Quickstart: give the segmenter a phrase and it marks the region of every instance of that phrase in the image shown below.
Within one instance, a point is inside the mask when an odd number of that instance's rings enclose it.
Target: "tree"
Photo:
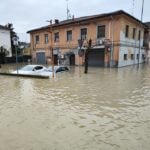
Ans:
[[[9,53],[10,52],[6,50],[8,49],[5,49],[2,45],[0,48],[0,63],[5,63],[5,58]]]
[[[91,48],[92,44],[92,41],[91,38],[88,42],[88,46],[85,52],[85,69],[84,73],[87,74],[88,72],[88,58],[89,52]]]
[[[12,37],[17,37],[17,33],[15,32],[14,31],[13,24],[12,23],[8,23],[6,26],[10,31],[11,44],[12,54],[13,55],[15,55],[15,46],[12,39],[14,38]]]

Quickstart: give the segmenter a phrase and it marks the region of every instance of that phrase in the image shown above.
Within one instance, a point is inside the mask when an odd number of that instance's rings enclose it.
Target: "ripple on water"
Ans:
[[[114,150],[127,149],[137,150],[139,147],[146,150],[150,149],[149,145],[150,125],[150,100],[150,81],[149,74],[150,68],[144,68],[138,71],[131,68],[111,69],[93,68],[89,68],[89,73],[86,75],[82,74],[78,67],[74,67],[70,72],[59,75],[54,79],[45,80],[25,78],[0,77],[0,134],[0,148],[6,149],[16,150],[20,148],[38,150],[44,149],[68,149],[77,150],[84,149],[88,150],[110,149]]]

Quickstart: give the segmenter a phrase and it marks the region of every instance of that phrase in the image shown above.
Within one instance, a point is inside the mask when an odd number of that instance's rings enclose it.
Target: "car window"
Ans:
[[[65,70],[69,70],[66,66],[65,69]]]
[[[62,71],[65,71],[69,69],[66,67],[62,67]]]
[[[61,66],[60,69],[59,67],[56,71],[57,74],[57,72],[61,72],[62,70]]]
[[[36,66],[36,68],[35,66],[33,70],[35,71],[36,70],[40,70],[44,68],[41,66]]]

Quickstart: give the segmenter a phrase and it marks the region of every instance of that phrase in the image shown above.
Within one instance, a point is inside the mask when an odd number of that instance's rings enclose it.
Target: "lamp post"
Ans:
[[[140,59],[141,47],[141,33],[143,32],[139,31],[139,49],[138,62],[138,68],[140,63]],[[142,0],[142,4],[141,17],[141,21],[140,19],[141,23],[140,21],[140,27],[142,27],[143,16],[144,6],[144,0]]]
[[[18,58],[17,49],[19,37],[15,36],[11,39],[13,40],[14,47],[15,45],[15,49],[16,61],[16,65],[17,75],[19,73],[18,68]]]
[[[52,64],[52,76],[54,79],[54,62],[53,49],[53,31],[52,24],[52,20],[48,20],[50,21],[46,21],[50,23],[50,29],[51,39],[51,43],[50,41],[51,45],[50,47],[51,51],[51,58],[52,62],[51,60]]]

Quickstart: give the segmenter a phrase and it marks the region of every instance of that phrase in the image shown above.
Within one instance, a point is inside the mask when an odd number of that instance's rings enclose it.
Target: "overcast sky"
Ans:
[[[67,18],[66,11],[67,4],[66,0],[0,0],[0,25],[4,25],[8,23],[13,23],[15,30],[23,41],[29,41],[29,38],[26,33],[29,30],[39,27],[44,26],[49,24],[45,20],[56,19],[63,20]],[[141,13],[142,0],[69,0],[68,3],[69,8],[71,15],[73,15],[76,17],[91,15],[110,12],[122,9],[123,10],[133,15],[137,18],[140,19]],[[150,4],[150,0],[145,0],[144,8],[143,21],[150,21],[150,10],[149,8]]]

